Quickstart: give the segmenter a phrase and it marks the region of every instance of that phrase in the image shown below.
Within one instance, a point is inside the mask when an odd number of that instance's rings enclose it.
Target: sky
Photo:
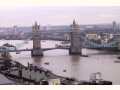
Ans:
[[[67,8],[64,4],[64,6],[53,6],[45,5],[47,6],[42,6],[38,4],[37,5],[38,0],[34,0],[37,2],[33,2],[33,0],[30,0],[28,4],[28,0],[12,0],[13,2],[8,2],[7,0],[3,0],[2,4],[1,2],[0,5],[0,26],[11,26],[15,25],[22,26],[30,26],[36,21],[41,25],[70,25],[74,19],[76,20],[78,24],[95,24],[108,23],[112,23],[112,21],[120,22],[120,6],[85,6],[67,6]]]

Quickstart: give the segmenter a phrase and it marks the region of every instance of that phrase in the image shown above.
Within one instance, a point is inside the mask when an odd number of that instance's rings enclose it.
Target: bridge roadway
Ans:
[[[0,49],[0,52],[15,52],[28,51],[32,51],[34,49],[20,49],[12,50],[8,50],[4,49],[6,50]],[[45,51],[57,49],[64,49],[68,50],[70,48],[68,47],[58,47],[56,48],[43,48],[42,51]]]

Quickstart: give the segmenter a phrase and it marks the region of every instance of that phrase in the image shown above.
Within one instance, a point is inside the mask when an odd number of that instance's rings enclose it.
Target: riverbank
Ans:
[[[102,80],[96,81],[96,78],[91,81],[92,82],[86,81],[77,81],[77,80],[72,78],[64,77],[57,75],[46,69],[42,67],[38,68],[37,66],[33,66],[33,65],[28,63],[28,66],[27,67],[23,65],[18,62],[14,61],[10,59],[6,60],[2,59],[4,60],[0,60],[0,73],[7,77],[9,79],[17,83],[25,85],[27,84],[28,85],[32,84],[33,85],[50,85],[48,84],[53,85],[110,85],[113,83],[109,81],[106,81]]]

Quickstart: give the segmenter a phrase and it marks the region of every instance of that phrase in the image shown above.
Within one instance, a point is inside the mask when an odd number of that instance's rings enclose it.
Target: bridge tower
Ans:
[[[81,41],[80,38],[80,26],[77,24],[76,24],[75,20],[73,20],[73,24],[71,26],[71,32],[70,36],[71,44],[69,51],[69,54],[76,54],[81,55],[81,51],[82,47],[81,45],[82,45],[80,41]]]
[[[41,47],[40,33],[40,27],[37,23],[36,21],[32,28],[33,36],[32,34],[33,40],[33,50],[31,51],[31,55],[34,56],[43,56],[43,53]]]

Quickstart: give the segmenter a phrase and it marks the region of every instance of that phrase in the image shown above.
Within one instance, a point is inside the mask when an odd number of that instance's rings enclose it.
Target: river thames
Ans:
[[[21,64],[26,65],[28,64],[28,62],[38,66],[39,67],[41,66],[47,69],[52,71],[54,73],[58,75],[64,76],[66,77],[70,77],[74,78],[78,80],[86,80],[88,81],[90,76],[92,73],[101,72],[102,74],[102,78],[105,80],[112,81],[113,83],[113,84],[117,85],[119,84],[120,86],[120,72],[119,67],[120,69],[120,63],[115,63],[116,60],[118,60],[117,57],[120,56],[118,53],[116,53],[104,51],[93,50],[87,49],[86,52],[82,52],[85,53],[90,57],[81,57],[78,55],[69,55],[69,51],[68,50],[64,50],[56,49],[57,50],[53,50],[45,51],[44,53],[44,57],[40,58],[41,57],[31,57],[31,53],[32,52],[28,51],[21,52],[18,54],[15,52],[10,53],[12,57],[11,58],[16,61],[20,62]],[[4,43],[8,43],[16,46],[18,50],[19,49],[32,48],[32,41],[28,41],[26,44],[26,41],[20,40],[1,40],[0,43],[0,45],[3,45]],[[42,41],[42,48],[44,48],[51,47],[49,48],[55,47],[56,44],[61,44],[61,41]]]

